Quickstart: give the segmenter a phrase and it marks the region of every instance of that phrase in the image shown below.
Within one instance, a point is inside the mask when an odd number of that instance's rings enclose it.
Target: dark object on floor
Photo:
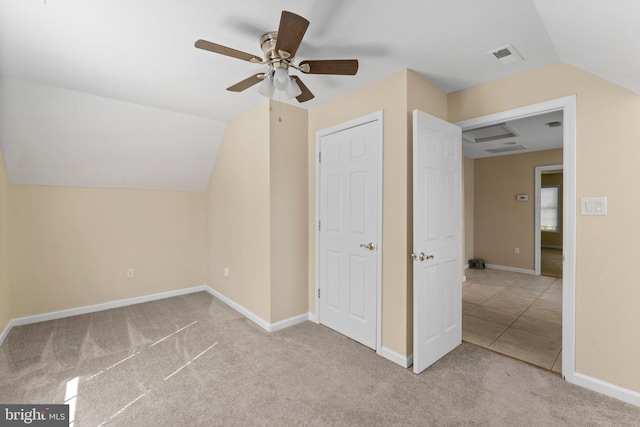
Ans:
[[[472,259],[468,261],[469,267],[469,268],[480,269],[485,269],[485,263],[483,259]]]

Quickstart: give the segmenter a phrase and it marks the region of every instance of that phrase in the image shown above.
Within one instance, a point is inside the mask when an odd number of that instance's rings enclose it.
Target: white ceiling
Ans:
[[[448,93],[562,60],[640,94],[640,2],[635,0],[449,0],[415,0],[399,2],[360,0],[285,0],[273,1],[257,0],[229,1],[193,0],[186,2],[157,0],[0,0],[0,76],[203,118],[225,123],[265,100],[255,86],[239,94],[226,91],[226,87],[262,70],[262,66],[196,49],[193,42],[201,38],[260,56],[259,38],[262,33],[277,29],[282,9],[305,16],[311,23],[295,60],[357,58],[361,68],[356,76],[304,75],[303,80],[317,98],[299,106],[312,108],[405,68],[412,69],[443,91]],[[525,60],[509,66],[500,66],[486,52],[512,43]],[[183,150],[199,150],[198,145],[185,144]],[[220,143],[217,135],[210,143],[214,145]],[[0,140],[4,151],[7,140]]]
[[[504,122],[504,124],[518,136],[482,142],[471,142],[470,133],[466,129],[463,133],[463,138],[462,143],[465,156],[476,159],[501,155],[520,154],[536,151],[558,149],[563,147],[563,126],[549,127],[546,123],[557,122],[563,123],[563,111],[556,111],[523,118]],[[515,147],[526,147],[523,149],[494,153],[486,150],[501,149],[508,149]]]

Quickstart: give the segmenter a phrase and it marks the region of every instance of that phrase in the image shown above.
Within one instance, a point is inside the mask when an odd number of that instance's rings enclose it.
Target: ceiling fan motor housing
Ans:
[[[278,32],[276,31],[265,33],[265,34],[261,36],[260,41],[260,45],[262,50],[264,54],[265,60],[268,62],[279,59],[282,59],[276,49],[277,38]]]

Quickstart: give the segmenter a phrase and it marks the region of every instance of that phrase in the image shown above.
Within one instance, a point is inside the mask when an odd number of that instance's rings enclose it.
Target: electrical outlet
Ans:
[[[516,254],[519,254],[520,252],[519,248],[516,247],[514,250],[515,255]]]
[[[229,277],[229,268],[227,267],[226,266],[223,270],[223,276],[225,277]]]
[[[132,268],[128,268],[126,274],[127,278],[133,278],[134,276],[134,269]]]

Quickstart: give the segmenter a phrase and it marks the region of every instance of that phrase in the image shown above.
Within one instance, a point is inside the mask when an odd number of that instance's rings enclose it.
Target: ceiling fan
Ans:
[[[330,60],[306,60],[295,65],[293,60],[309,24],[307,19],[288,11],[282,11],[281,18],[278,31],[266,32],[260,39],[260,45],[264,55],[264,59],[254,55],[201,39],[196,41],[195,47],[257,64],[265,64],[269,66],[269,70],[265,73],[257,73],[227,88],[228,91],[240,92],[260,82],[259,92],[268,97],[273,96],[275,90],[284,91],[289,100],[295,97],[300,103],[313,99],[314,95],[304,84],[298,76],[289,76],[289,69],[293,68],[305,74],[355,75],[358,69],[358,61],[354,59]]]

